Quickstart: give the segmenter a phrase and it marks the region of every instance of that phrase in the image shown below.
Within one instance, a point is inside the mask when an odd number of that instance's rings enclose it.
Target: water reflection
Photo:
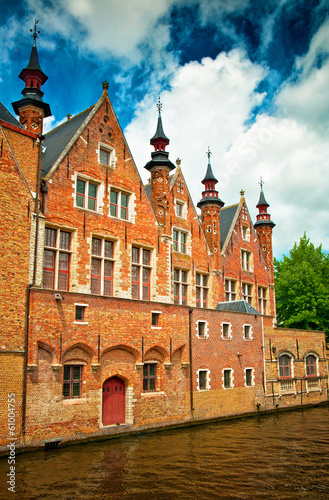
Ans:
[[[328,430],[329,406],[306,410],[206,425],[197,427],[131,437],[66,448],[53,451],[25,454],[18,457],[17,466],[17,498],[30,499],[132,499],[136,500],[159,499],[279,499],[329,499],[329,435]],[[0,463],[0,473],[7,474],[8,463],[3,459]],[[10,498],[6,495],[0,498]]]

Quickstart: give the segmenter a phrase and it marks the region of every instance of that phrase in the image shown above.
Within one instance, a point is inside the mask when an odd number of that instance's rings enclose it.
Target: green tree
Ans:
[[[281,260],[274,259],[276,291],[277,313],[278,324],[287,327],[298,328],[312,330],[322,330],[326,332],[327,339],[329,339],[329,255],[324,253],[321,245],[316,249],[304,232],[304,235],[297,246],[296,242],[288,257],[284,256]]]

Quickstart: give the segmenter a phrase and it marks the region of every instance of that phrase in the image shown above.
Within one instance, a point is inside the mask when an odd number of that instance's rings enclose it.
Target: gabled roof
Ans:
[[[231,311],[250,314],[256,315],[260,315],[261,314],[246,301],[244,300],[236,300],[238,301],[220,302],[216,305],[216,310],[227,311]]]
[[[20,128],[25,129],[13,115],[6,109],[4,105],[0,102],[0,120]]]
[[[231,228],[239,207],[239,204],[235,204],[237,205],[232,205],[221,209],[220,212],[220,235],[221,249],[222,249],[226,241],[226,240]]]
[[[68,145],[81,126],[95,106],[91,106],[82,112],[51,131],[45,135],[45,139],[43,145],[45,149],[42,158],[42,176],[45,176],[50,170]]]

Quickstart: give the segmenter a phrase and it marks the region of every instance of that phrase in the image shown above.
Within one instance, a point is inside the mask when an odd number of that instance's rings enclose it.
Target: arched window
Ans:
[[[291,358],[287,355],[281,355],[279,359],[279,374],[280,378],[291,378]]]
[[[306,358],[306,376],[309,377],[313,377],[317,375],[316,366],[316,357],[313,355],[308,355]]]

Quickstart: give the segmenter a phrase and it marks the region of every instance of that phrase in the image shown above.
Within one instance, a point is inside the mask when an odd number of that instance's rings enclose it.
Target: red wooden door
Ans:
[[[103,387],[102,414],[103,425],[110,425],[117,424],[125,422],[125,385],[123,381],[116,377],[105,380]]]

